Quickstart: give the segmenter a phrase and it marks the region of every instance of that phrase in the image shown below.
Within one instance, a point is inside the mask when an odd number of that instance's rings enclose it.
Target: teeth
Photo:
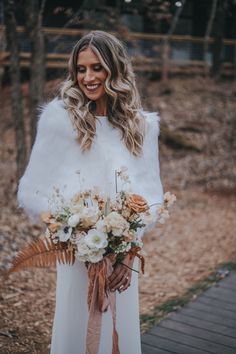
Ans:
[[[86,85],[86,88],[90,90],[94,90],[95,89],[100,85],[97,84],[95,85]]]

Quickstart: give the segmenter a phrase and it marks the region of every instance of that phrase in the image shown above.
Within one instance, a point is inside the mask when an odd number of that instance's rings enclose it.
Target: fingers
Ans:
[[[111,291],[114,291],[118,289],[118,283],[119,285],[126,276],[127,276],[127,272],[125,268],[120,265],[117,265],[117,266],[109,278],[108,277],[109,283],[109,287]]]
[[[118,291],[121,292],[125,290],[130,286],[131,278],[131,272],[121,265],[117,265],[111,276],[108,278],[109,284],[109,289],[112,291],[120,290]]]
[[[125,279],[125,283],[124,281],[118,288],[119,293],[123,292],[124,291],[130,286],[131,280],[129,276],[128,275]]]
[[[109,279],[110,283],[113,283],[115,280],[120,281],[124,276],[127,272],[127,269],[120,264],[118,264],[115,268],[114,270],[108,279]]]

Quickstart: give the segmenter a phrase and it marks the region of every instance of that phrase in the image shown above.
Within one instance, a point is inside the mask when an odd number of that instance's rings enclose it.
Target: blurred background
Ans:
[[[159,138],[161,174],[164,189],[176,194],[177,202],[167,223],[145,235],[146,273],[140,277],[140,303],[141,325],[143,331],[159,319],[158,307],[183,296],[190,289],[213,273],[225,274],[236,265],[236,196],[236,0],[184,0],[180,1],[146,0],[87,0],[82,1],[62,0],[0,0],[0,172],[1,176],[0,191],[0,274],[3,275],[16,252],[28,241],[42,233],[40,226],[32,224],[22,210],[17,207],[16,194],[18,181],[26,166],[35,137],[38,117],[38,107],[58,95],[61,82],[66,78],[68,57],[73,46],[84,33],[96,29],[108,31],[119,37],[126,45],[134,67],[143,105],[146,110],[159,112],[161,132]],[[21,272],[4,281],[0,295],[0,353],[49,353],[51,329],[55,302],[55,269],[41,270]]]

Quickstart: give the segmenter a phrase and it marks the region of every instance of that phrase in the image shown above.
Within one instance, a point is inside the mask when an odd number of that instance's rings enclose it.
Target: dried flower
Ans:
[[[41,214],[41,218],[43,222],[47,224],[51,223],[51,219],[53,219],[53,216],[51,212],[49,211],[47,212],[45,212]]]
[[[48,229],[53,233],[57,232],[62,226],[62,224],[60,223],[52,223],[48,224]]]
[[[176,201],[176,197],[173,193],[172,195],[169,191],[165,193],[164,196],[164,201],[167,207],[169,207]]]
[[[104,219],[105,224],[107,229],[107,232],[113,232],[111,233],[115,236],[122,236],[123,232],[127,229],[129,229],[129,224],[124,217],[117,212],[115,211],[113,211],[107,215]]]
[[[148,204],[146,200],[141,196],[136,194],[132,194],[128,197],[127,202],[127,206],[133,211],[137,213],[143,212],[147,210],[148,210]]]

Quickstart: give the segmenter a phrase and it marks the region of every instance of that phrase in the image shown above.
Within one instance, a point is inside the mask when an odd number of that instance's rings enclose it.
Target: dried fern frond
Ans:
[[[33,241],[20,251],[16,257],[13,261],[11,266],[9,270],[8,269],[8,274],[30,267],[37,267],[41,268],[44,267],[55,266],[57,262],[65,264],[73,264],[75,260],[74,252],[72,250],[68,250],[66,243],[62,243],[60,242],[56,244],[53,243],[52,240],[45,238],[40,238],[34,241]]]

